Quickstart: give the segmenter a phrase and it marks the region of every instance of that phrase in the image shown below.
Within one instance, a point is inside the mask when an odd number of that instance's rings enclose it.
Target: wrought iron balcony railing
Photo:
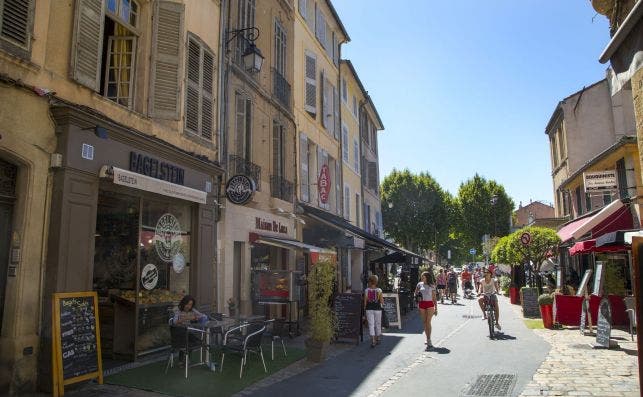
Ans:
[[[273,68],[272,70],[273,80],[273,93],[279,102],[286,108],[290,109],[291,86],[282,74]]]
[[[278,198],[282,200],[287,201],[292,203],[294,198],[294,183],[278,175],[270,175],[271,192],[271,196]]]
[[[261,191],[261,167],[256,164],[251,162],[240,156],[236,155],[229,155],[228,160],[228,170],[230,175],[239,175],[239,174],[247,176],[251,178],[255,181],[257,191]]]

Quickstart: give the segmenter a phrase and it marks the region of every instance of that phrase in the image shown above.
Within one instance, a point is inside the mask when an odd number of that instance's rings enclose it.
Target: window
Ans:
[[[301,132],[300,137],[300,146],[299,150],[301,171],[300,174],[300,188],[301,200],[305,202],[309,202],[310,200],[309,196],[310,192],[309,177],[309,148],[307,136]]]
[[[566,138],[565,125],[563,121],[560,126],[558,131],[560,142],[560,154],[561,160],[566,158],[567,157],[566,146]]]
[[[604,192],[602,197],[603,199],[603,205],[607,205],[611,203],[612,199],[612,193],[610,192]]]
[[[199,38],[192,34],[188,34],[188,52],[186,62],[187,81],[186,88],[185,127],[187,132],[194,134],[207,140],[212,140],[214,125],[214,85],[214,56],[211,50]]]
[[[349,162],[349,133],[348,128],[346,124],[342,123],[342,153],[343,161],[347,163]]]
[[[252,135],[252,102],[244,94],[237,92],[235,96],[235,101],[236,107],[235,112],[236,116],[235,121],[235,147],[237,155],[249,161],[253,160],[252,159],[251,139]]]
[[[286,31],[278,20],[275,20],[275,69],[282,77],[286,75],[287,51],[287,45],[286,40],[287,38]]]
[[[577,216],[579,216],[583,214],[582,202],[581,195],[581,188],[580,186],[575,189],[576,202],[577,210]]]
[[[315,35],[318,40],[323,47],[326,48],[326,24],[325,17],[320,9],[316,3],[315,10]]]
[[[360,209],[362,205],[360,197],[360,194],[356,193],[355,195],[356,213],[356,221],[355,225],[358,227],[362,227],[360,225]]]
[[[376,229],[374,234],[380,237],[382,237],[382,232],[381,232],[383,228],[382,225],[382,215],[380,211],[376,211]]]
[[[356,98],[353,94],[352,99],[352,106],[353,114],[356,118],[358,117],[358,113],[357,102]]]
[[[347,91],[347,83],[345,79],[343,78],[342,77],[341,85],[342,95],[342,99],[345,104],[347,103],[348,94]]]
[[[590,212],[592,209],[592,201],[591,196],[589,192],[586,192],[585,195],[585,208],[586,212]]]
[[[305,110],[315,116],[317,110],[316,105],[317,86],[316,73],[316,58],[314,54],[306,50],[305,55],[305,102],[304,106]]]
[[[298,5],[300,15],[305,19],[307,19],[307,0],[299,0],[298,3],[299,7]]]
[[[0,2],[0,49],[4,50],[22,58],[30,58],[33,23],[33,16],[34,0],[5,0]]]
[[[344,185],[344,218],[350,221],[350,197],[351,199],[350,192],[350,188],[348,185]]]
[[[364,207],[364,230],[370,233],[371,232],[370,217],[370,212],[371,208],[369,204],[365,204]]]
[[[360,164],[359,158],[360,160],[359,149],[359,144],[357,139],[354,139],[353,144],[353,167],[356,173],[359,174],[360,172]]]
[[[255,0],[238,0],[238,16],[237,29],[247,29],[255,26]],[[243,64],[243,60],[242,56],[249,44],[249,42],[246,38],[246,33],[243,32],[237,36],[236,43],[236,54],[235,60],[237,64],[241,65]]]
[[[558,166],[558,152],[556,140],[556,135],[554,134],[550,136],[550,146],[552,161],[552,165],[554,168]]]

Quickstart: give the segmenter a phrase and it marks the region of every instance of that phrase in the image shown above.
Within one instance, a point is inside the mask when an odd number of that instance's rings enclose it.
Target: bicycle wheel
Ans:
[[[489,334],[490,339],[494,339],[495,329],[494,330],[495,314],[492,308],[492,310],[487,310],[487,318],[488,322]]]

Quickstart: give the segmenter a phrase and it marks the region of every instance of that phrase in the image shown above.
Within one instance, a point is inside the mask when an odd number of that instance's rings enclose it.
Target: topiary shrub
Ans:
[[[335,320],[333,311],[329,303],[333,292],[333,286],[335,279],[335,266],[333,262],[329,260],[321,260],[313,265],[308,279],[309,317],[309,336],[311,340],[318,342],[329,342],[334,334],[334,330]]]
[[[549,305],[553,304],[553,296],[550,294],[540,294],[538,298],[538,304],[542,306],[543,305]]]

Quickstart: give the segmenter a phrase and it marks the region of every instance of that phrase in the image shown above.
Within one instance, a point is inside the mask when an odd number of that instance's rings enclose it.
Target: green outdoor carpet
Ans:
[[[175,365],[165,374],[166,361],[154,363],[110,376],[105,379],[106,383],[119,385],[176,396],[194,397],[207,396],[229,396],[240,391],[254,383],[305,357],[305,350],[293,348],[287,348],[287,357],[283,357],[283,350],[275,344],[275,361],[270,360],[270,346],[264,346],[264,357],[268,373],[264,372],[260,357],[254,354],[248,354],[247,360],[242,379],[239,379],[239,373],[241,357],[231,354],[226,354],[223,372],[219,372],[220,354],[216,353],[217,372],[212,372],[204,365],[189,368],[188,378],[184,378],[184,368],[179,367],[175,355]]]

